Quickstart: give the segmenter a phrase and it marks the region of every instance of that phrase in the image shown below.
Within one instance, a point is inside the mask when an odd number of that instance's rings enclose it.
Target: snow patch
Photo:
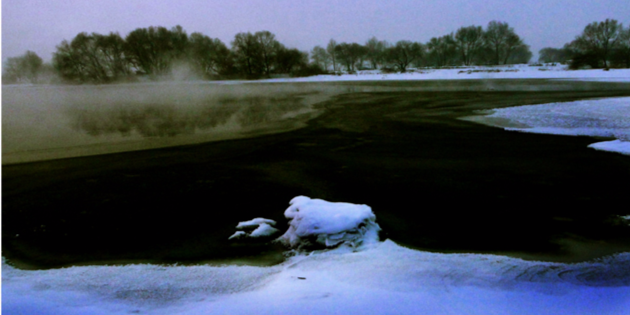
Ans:
[[[289,206],[284,213],[286,218],[290,220],[288,230],[278,240],[288,246],[295,248],[318,244],[328,247],[333,247],[343,243],[355,248],[365,245],[378,242],[378,232],[380,228],[376,222],[376,217],[369,206],[338,202],[330,202],[319,199],[313,199],[303,196],[299,196],[292,199]]]
[[[272,227],[268,224],[266,223],[261,223],[255,230],[251,232],[249,236],[254,238],[259,237],[263,237],[270,236],[274,234],[279,231],[279,230]]]
[[[630,98],[626,97],[591,100],[586,100],[570,102],[522,106],[494,109],[494,113],[485,117],[492,118],[503,118],[532,128],[505,128],[505,130],[533,133],[581,136],[610,137],[618,140],[599,142],[587,146],[597,150],[610,151],[630,155]]]
[[[237,231],[227,239],[237,239],[247,237],[256,238],[261,237],[265,237],[270,236],[278,232],[279,230],[271,226],[277,223],[273,220],[262,218],[256,218],[248,221],[239,222],[236,228],[239,229],[248,229],[255,228],[252,232],[248,233],[244,231]]]
[[[275,225],[276,223],[274,220],[262,218],[257,218],[247,221],[239,222],[239,223],[236,228],[238,229],[249,228],[257,227],[263,224],[271,225]]]
[[[630,142],[626,141],[616,140],[609,141],[594,143],[589,145],[588,147],[593,149],[602,151],[615,152],[627,155],[630,155]]]
[[[243,238],[248,236],[248,234],[246,232],[242,231],[238,231],[236,232],[227,239],[238,239]]]

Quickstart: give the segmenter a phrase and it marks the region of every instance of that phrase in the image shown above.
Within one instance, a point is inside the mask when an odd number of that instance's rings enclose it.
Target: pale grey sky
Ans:
[[[56,46],[64,39],[70,40],[80,32],[99,33],[119,32],[123,37],[136,28],[152,26],[172,27],[179,24],[189,33],[199,32],[221,40],[229,46],[235,34],[241,32],[267,30],[275,34],[278,40],[287,46],[309,51],[316,45],[325,45],[331,37],[340,42],[357,42],[362,44],[372,36],[391,42],[402,40],[426,42],[432,37],[445,35],[463,26],[476,25],[486,26],[492,20],[507,22],[524,40],[535,54],[543,47],[560,47],[580,33],[589,22],[616,19],[626,26],[630,24],[630,0],[605,0],[591,1],[569,0],[535,0],[523,1],[501,0],[363,0],[320,0],[316,1],[294,0],[242,0],[224,1],[202,0],[113,0],[103,1],[69,0],[2,0],[2,59],[23,54],[27,50],[33,50],[46,61],[50,61]]]

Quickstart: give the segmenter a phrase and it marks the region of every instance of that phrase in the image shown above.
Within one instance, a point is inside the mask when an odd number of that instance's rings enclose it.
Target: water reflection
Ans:
[[[104,85],[100,86],[2,86],[2,164],[149,149],[239,138],[299,128],[304,121],[317,115],[312,105],[323,102],[336,95],[347,93],[466,91],[533,91],[626,89],[627,85],[596,82],[574,82],[539,80],[469,80],[443,81],[385,81],[310,83],[254,83],[222,84],[207,82]],[[298,119],[287,120],[290,116]]]
[[[259,125],[278,120],[288,113],[308,109],[307,105],[303,104],[299,96],[277,97],[249,96],[244,98],[227,97],[213,100],[209,99],[190,106],[177,106],[173,104],[118,104],[97,109],[86,107],[69,109],[68,113],[73,129],[94,136],[98,136],[117,133],[124,136],[129,136],[136,133],[144,137],[170,137],[182,134],[190,134],[207,131],[219,126],[232,122],[241,128]]]
[[[300,127],[305,119],[309,119],[317,112],[312,106],[339,92],[328,87],[308,84],[240,84],[228,85],[207,83],[193,84],[139,84],[92,86],[2,86],[2,164],[19,163],[40,160],[141,150],[241,138]]]

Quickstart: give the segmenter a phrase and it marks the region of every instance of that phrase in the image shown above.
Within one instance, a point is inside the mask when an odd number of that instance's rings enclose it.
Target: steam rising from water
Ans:
[[[509,80],[436,80],[420,81],[301,83],[250,83],[235,81],[217,82],[178,82],[92,86],[2,86],[2,135],[3,163],[16,163],[57,158],[130,151],[222,140],[295,129],[317,114],[312,105],[340,93],[427,91],[534,91],[619,89],[619,86],[594,82],[533,81]]]
[[[300,115],[308,116],[315,113],[311,105],[328,97],[307,86],[281,85],[186,83],[159,83],[98,86],[19,86],[3,87],[3,163],[11,163],[65,157],[127,151],[242,137],[244,132],[250,132],[266,128],[286,130],[299,126],[299,119],[292,119]]]
[[[68,112],[72,122],[73,129],[95,136],[118,133],[123,136],[138,134],[144,137],[170,137],[182,134],[193,134],[197,132],[206,132],[221,125],[226,125],[229,121],[240,127],[248,127],[266,123],[281,119],[284,114],[305,109],[307,107],[296,97],[277,98],[273,97],[268,98],[257,96],[251,96],[240,99],[234,97],[211,100],[183,109],[172,104],[122,104],[104,109],[72,108]]]

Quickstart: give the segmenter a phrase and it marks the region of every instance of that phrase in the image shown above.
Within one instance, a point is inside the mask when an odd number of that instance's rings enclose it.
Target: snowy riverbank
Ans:
[[[157,266],[148,265],[76,267],[53,270],[31,271],[17,270],[3,263],[3,314],[127,314],[132,313],[171,314],[456,314],[624,314],[630,307],[630,254],[621,254],[591,262],[572,264],[533,262],[499,256],[466,254],[434,254],[406,249],[390,241],[386,241],[364,251],[352,253],[330,252],[296,256],[280,266],[268,267]]]
[[[285,78],[262,80],[255,82],[321,82],[344,81],[384,81],[407,80],[456,80],[479,79],[558,79],[618,82],[630,82],[630,69],[613,69],[607,70],[599,69],[577,70],[568,70],[566,65],[548,65],[534,66],[525,64],[515,65],[485,67],[477,66],[448,69],[411,69],[406,73],[383,73],[379,70],[371,70],[359,71],[355,74],[323,75],[299,78]]]
[[[3,303],[3,314],[121,314],[138,313],[161,314],[472,314],[594,314],[621,314],[630,307],[630,253],[619,254],[590,262],[571,264],[528,261],[492,255],[427,253],[404,248],[391,241],[378,242],[376,219],[369,206],[328,202],[301,196],[293,199],[285,214],[292,224],[280,240],[293,247],[311,238],[332,249],[307,252],[300,250],[281,265],[269,267],[233,266],[166,266],[152,265],[96,266],[30,271],[16,269],[2,260]],[[270,224],[272,220],[255,219],[238,226]]]

